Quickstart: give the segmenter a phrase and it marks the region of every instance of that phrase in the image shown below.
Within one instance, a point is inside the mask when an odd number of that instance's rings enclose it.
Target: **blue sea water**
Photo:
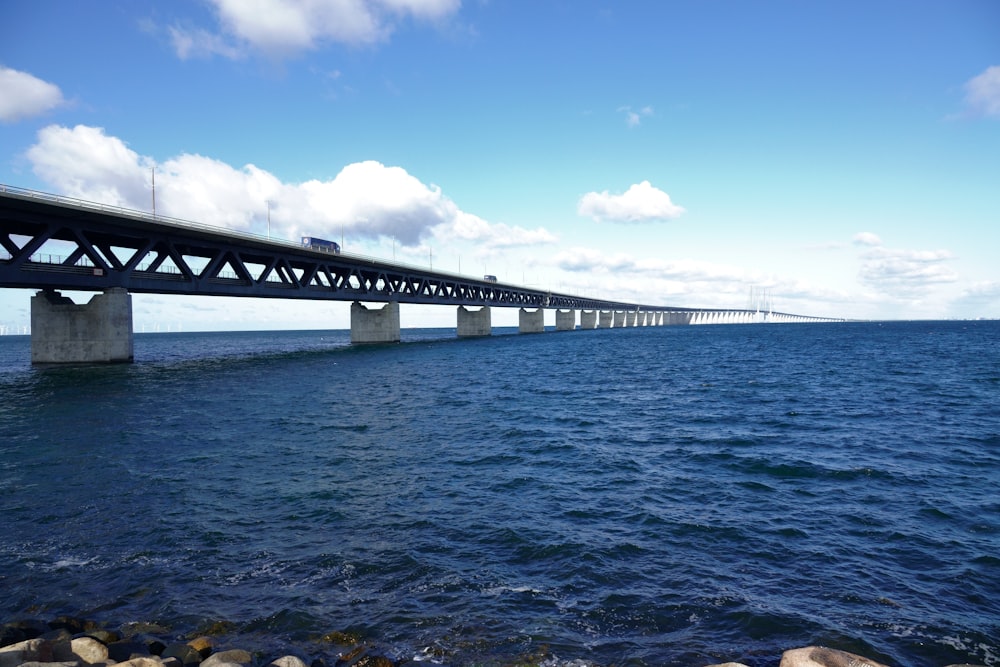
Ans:
[[[0,620],[73,614],[108,622],[157,621],[184,635],[221,622],[237,646],[333,657],[339,648],[317,639],[334,631],[350,633],[389,656],[454,665],[584,661],[600,665],[702,665],[731,660],[773,666],[784,649],[819,643],[896,665],[932,667],[954,663],[1000,665],[1000,322],[889,322],[633,328],[455,340],[453,330],[407,330],[400,345],[352,347],[344,331],[137,334],[134,365],[31,368],[29,338],[0,336]]]

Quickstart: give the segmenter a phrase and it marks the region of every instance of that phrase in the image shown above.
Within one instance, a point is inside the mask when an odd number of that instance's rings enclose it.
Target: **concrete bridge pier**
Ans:
[[[465,306],[459,306],[457,317],[457,337],[478,337],[491,335],[491,311],[489,306],[484,306],[477,311],[467,309]]]
[[[390,302],[378,310],[371,310],[356,300],[351,306],[351,344],[399,343],[400,338],[399,302]]]
[[[544,308],[539,308],[533,311],[529,311],[522,307],[519,311],[519,333],[539,333],[544,332]]]
[[[582,310],[580,314],[580,329],[592,329],[596,328],[597,322],[597,311],[591,310]]]
[[[599,316],[599,328],[611,328],[612,326],[614,312],[609,310],[610,311],[600,311]]]
[[[556,331],[568,331],[575,330],[576,326],[576,311],[572,309],[568,310],[562,310],[556,309]]]
[[[637,311],[626,311],[625,314],[625,322],[624,326],[629,327],[634,327],[636,324]]]
[[[625,311],[614,311],[614,319],[613,328],[619,328],[625,326],[626,316]]]
[[[133,361],[133,340],[131,295],[124,288],[111,288],[93,296],[87,304],[78,304],[56,291],[40,291],[31,299],[31,361],[37,364],[81,363],[127,363]]]

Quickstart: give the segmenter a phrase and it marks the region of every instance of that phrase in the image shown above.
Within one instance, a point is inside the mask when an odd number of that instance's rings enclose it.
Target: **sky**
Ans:
[[[748,308],[753,294],[766,294],[774,311],[854,319],[1000,318],[1000,3],[993,0],[98,0],[13,0],[5,4],[0,30],[0,183],[148,211],[165,215],[286,239],[309,235],[340,241],[347,252],[597,298],[702,308]],[[135,294],[133,308],[136,331],[349,328],[349,303]],[[5,289],[0,290],[0,330],[16,331],[30,323],[30,291]],[[454,307],[401,305],[401,326],[456,326]],[[517,309],[493,309],[494,326],[517,325]]]

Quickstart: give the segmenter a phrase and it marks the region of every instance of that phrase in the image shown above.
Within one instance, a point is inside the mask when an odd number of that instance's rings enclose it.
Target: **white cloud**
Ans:
[[[26,152],[36,174],[63,195],[148,211],[152,206],[151,171],[155,166],[157,214],[235,229],[262,232],[270,208],[272,234],[292,240],[303,234],[336,238],[346,231],[358,239],[394,238],[403,245],[415,246],[431,235],[442,240],[472,241],[485,248],[552,243],[556,238],[543,227],[533,230],[490,223],[462,210],[435,185],[426,185],[404,169],[370,161],[348,164],[333,180],[284,183],[271,173],[251,164],[237,168],[215,159],[195,154],[182,154],[159,163],[130,149],[121,139],[107,135],[103,129],[80,125],[70,128],[53,125],[40,130],[37,143]]]
[[[952,283],[958,281],[958,276],[946,263],[953,258],[952,253],[946,250],[927,251],[885,248],[880,245],[873,245],[861,255],[862,262],[859,274],[860,282],[875,291],[897,299],[918,299],[928,294],[933,286],[945,283]]]
[[[1000,66],[991,66],[982,73],[972,79],[965,84],[967,109],[974,115],[1000,117]]]
[[[629,127],[638,127],[641,123],[642,118],[654,115],[652,106],[645,106],[638,110],[634,110],[629,106],[623,106],[618,108],[618,111],[625,114],[626,124]]]
[[[855,244],[870,246],[880,246],[882,243],[881,239],[875,234],[870,232],[860,232],[853,237]]]
[[[596,249],[577,247],[556,254],[551,260],[557,267],[570,272],[612,274],[641,274],[647,277],[694,282],[727,282],[731,281],[744,282],[749,278],[743,269],[695,260],[640,259],[625,253],[610,254]]]
[[[64,100],[60,89],[55,85],[42,80],[28,73],[0,66],[0,122],[10,123],[44,113],[63,104]]]
[[[120,139],[107,136],[103,129],[79,125],[73,128],[51,125],[39,131],[38,142],[28,149],[27,156],[35,173],[62,194],[109,204],[140,208],[148,208],[149,194],[146,185],[152,163],[131,150]]]
[[[489,223],[476,216],[469,214],[461,214],[453,217],[452,221],[438,231],[436,235],[448,238],[454,238],[481,243],[493,248],[504,248],[552,244],[558,240],[556,236],[544,228],[538,228],[531,230],[518,226],[512,227],[502,223]]]
[[[988,307],[994,310],[989,314],[995,317],[1000,316],[1000,282],[992,281],[976,282],[964,289],[955,301],[955,305],[959,307],[962,311],[984,313]]]
[[[604,221],[640,223],[666,220],[676,218],[685,212],[684,208],[674,204],[667,193],[652,186],[648,180],[631,186],[623,195],[613,195],[606,191],[600,193],[592,192],[585,194],[578,203],[578,214],[590,217],[599,222]]]
[[[422,21],[440,21],[458,11],[461,0],[210,0],[215,7],[222,34],[216,35],[201,29],[191,29],[175,26],[170,29],[172,41],[179,58],[217,54],[232,58],[239,57],[248,47],[273,56],[285,56],[319,47],[324,41],[352,45],[368,45],[384,41],[390,36],[399,21],[409,18]]]
[[[202,29],[185,29],[172,25],[168,30],[170,40],[178,57],[184,60],[191,58],[206,58],[214,55],[218,55],[235,60],[244,57],[244,50],[238,46],[227,41],[221,36]]]

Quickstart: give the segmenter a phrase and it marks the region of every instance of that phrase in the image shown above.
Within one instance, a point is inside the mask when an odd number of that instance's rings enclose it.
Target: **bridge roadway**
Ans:
[[[399,303],[457,305],[459,336],[490,335],[490,307],[518,307],[521,332],[544,331],[543,309],[555,309],[557,330],[576,329],[576,311],[581,311],[580,328],[707,323],[840,321],[832,319],[745,310],[683,308],[588,298],[422,268],[346,253],[330,253],[289,242],[0,184],[0,287],[42,290],[32,299],[32,357],[34,362],[129,361],[132,357],[131,293],[152,293],[351,301],[352,343],[399,341]],[[56,290],[101,292],[87,305],[74,304]],[[361,302],[386,303],[381,309],[371,310]]]

